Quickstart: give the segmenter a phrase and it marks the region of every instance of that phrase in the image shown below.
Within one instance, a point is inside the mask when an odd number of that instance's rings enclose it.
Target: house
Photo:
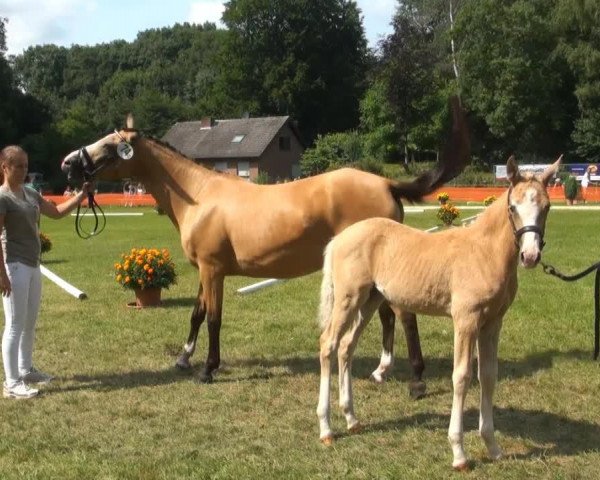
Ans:
[[[205,118],[199,121],[178,122],[169,129],[162,139],[188,157],[209,168],[239,176],[255,182],[259,177],[272,182],[300,177],[300,159],[303,152],[303,148],[299,133],[289,116],[275,116],[271,117],[216,120]]]

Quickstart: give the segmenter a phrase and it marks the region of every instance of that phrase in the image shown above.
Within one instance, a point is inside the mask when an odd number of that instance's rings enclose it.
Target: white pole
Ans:
[[[257,290],[279,283],[285,281],[282,279],[268,279],[239,289],[238,288],[237,293],[244,294],[251,293]]]
[[[87,295],[52,272],[42,265],[40,265],[40,269],[42,274],[47,278],[53,282],[66,291],[66,292],[79,299],[86,299]]]

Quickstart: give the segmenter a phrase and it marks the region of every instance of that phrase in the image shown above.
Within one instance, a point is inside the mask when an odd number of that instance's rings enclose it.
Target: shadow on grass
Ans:
[[[579,455],[597,447],[600,443],[600,425],[573,419],[551,413],[538,410],[530,410],[495,407],[494,412],[494,420],[497,431],[508,437],[525,439],[535,444],[526,446],[527,452],[512,454],[510,446],[506,447],[505,455],[510,458],[521,459],[544,456]],[[389,421],[364,425],[364,432],[382,432],[394,430],[402,430],[418,426],[433,430],[447,431],[450,419],[450,414],[445,415],[421,413]],[[468,409],[464,415],[464,432],[478,430],[479,411],[475,409]],[[348,433],[340,433],[339,438],[347,437]]]
[[[46,260],[44,259],[41,263],[44,265],[58,264],[67,262],[67,260],[63,259],[56,259]]]
[[[565,352],[551,350],[537,353],[520,360],[499,360],[499,380],[508,379],[516,379],[532,376],[537,372],[550,369],[557,358],[565,358],[583,361],[589,361],[591,357],[590,353],[584,350],[576,350]],[[227,366],[234,366],[238,368],[261,368],[265,370],[282,371],[283,375],[319,373],[320,367],[319,363],[318,352],[315,352],[315,356],[306,358],[298,357],[267,359],[262,358],[234,360],[227,362]],[[429,358],[425,357],[426,366],[423,379],[451,378],[453,366],[453,359],[448,357]],[[368,378],[379,363],[379,358],[368,356],[355,356],[353,362],[353,377],[358,378]],[[407,358],[397,358],[393,369],[388,378],[403,382],[411,380],[412,371]],[[337,361],[334,361],[333,370],[337,374]]]
[[[161,302],[161,307],[189,307],[191,310],[195,306],[196,302],[196,297],[186,297],[188,298],[182,297],[184,298],[163,298]]]

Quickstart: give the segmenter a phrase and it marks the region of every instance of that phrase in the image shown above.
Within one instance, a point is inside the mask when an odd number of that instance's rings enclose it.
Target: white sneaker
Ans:
[[[26,385],[23,381],[19,381],[17,384],[9,388],[5,383],[3,390],[3,396],[6,398],[27,399],[32,398],[38,395],[39,391]]]
[[[27,373],[21,375],[20,380],[29,383],[35,383],[46,384],[50,382],[54,377],[51,375],[45,373],[38,370],[33,366]]]

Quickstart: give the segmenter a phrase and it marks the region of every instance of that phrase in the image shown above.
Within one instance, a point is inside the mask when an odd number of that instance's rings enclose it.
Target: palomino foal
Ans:
[[[517,291],[517,266],[519,262],[526,268],[534,268],[540,260],[546,219],[550,204],[546,189],[549,180],[558,170],[560,158],[540,176],[522,177],[512,156],[507,165],[510,188],[469,227],[449,229],[435,234],[426,233],[386,219],[376,218],[361,221],[349,227],[331,241],[326,248],[321,292],[320,321],[323,332],[320,339],[321,381],[317,413],[320,424],[320,438],[327,445],[333,441],[329,415],[331,356],[338,349],[339,381],[339,402],[346,419],[348,431],[358,431],[360,425],[354,414],[351,383],[351,365],[353,353],[362,330],[382,301],[387,301],[396,315],[405,310],[421,314],[452,317],[454,326],[454,368],[452,377],[454,393],[449,430],[449,439],[453,453],[453,467],[461,470],[468,465],[463,446],[463,411],[466,394],[471,378],[471,364],[474,346],[478,345],[479,377],[481,388],[479,430],[492,459],[501,458],[501,451],[495,440],[492,414],[493,396],[497,375],[497,349],[502,320]]]

